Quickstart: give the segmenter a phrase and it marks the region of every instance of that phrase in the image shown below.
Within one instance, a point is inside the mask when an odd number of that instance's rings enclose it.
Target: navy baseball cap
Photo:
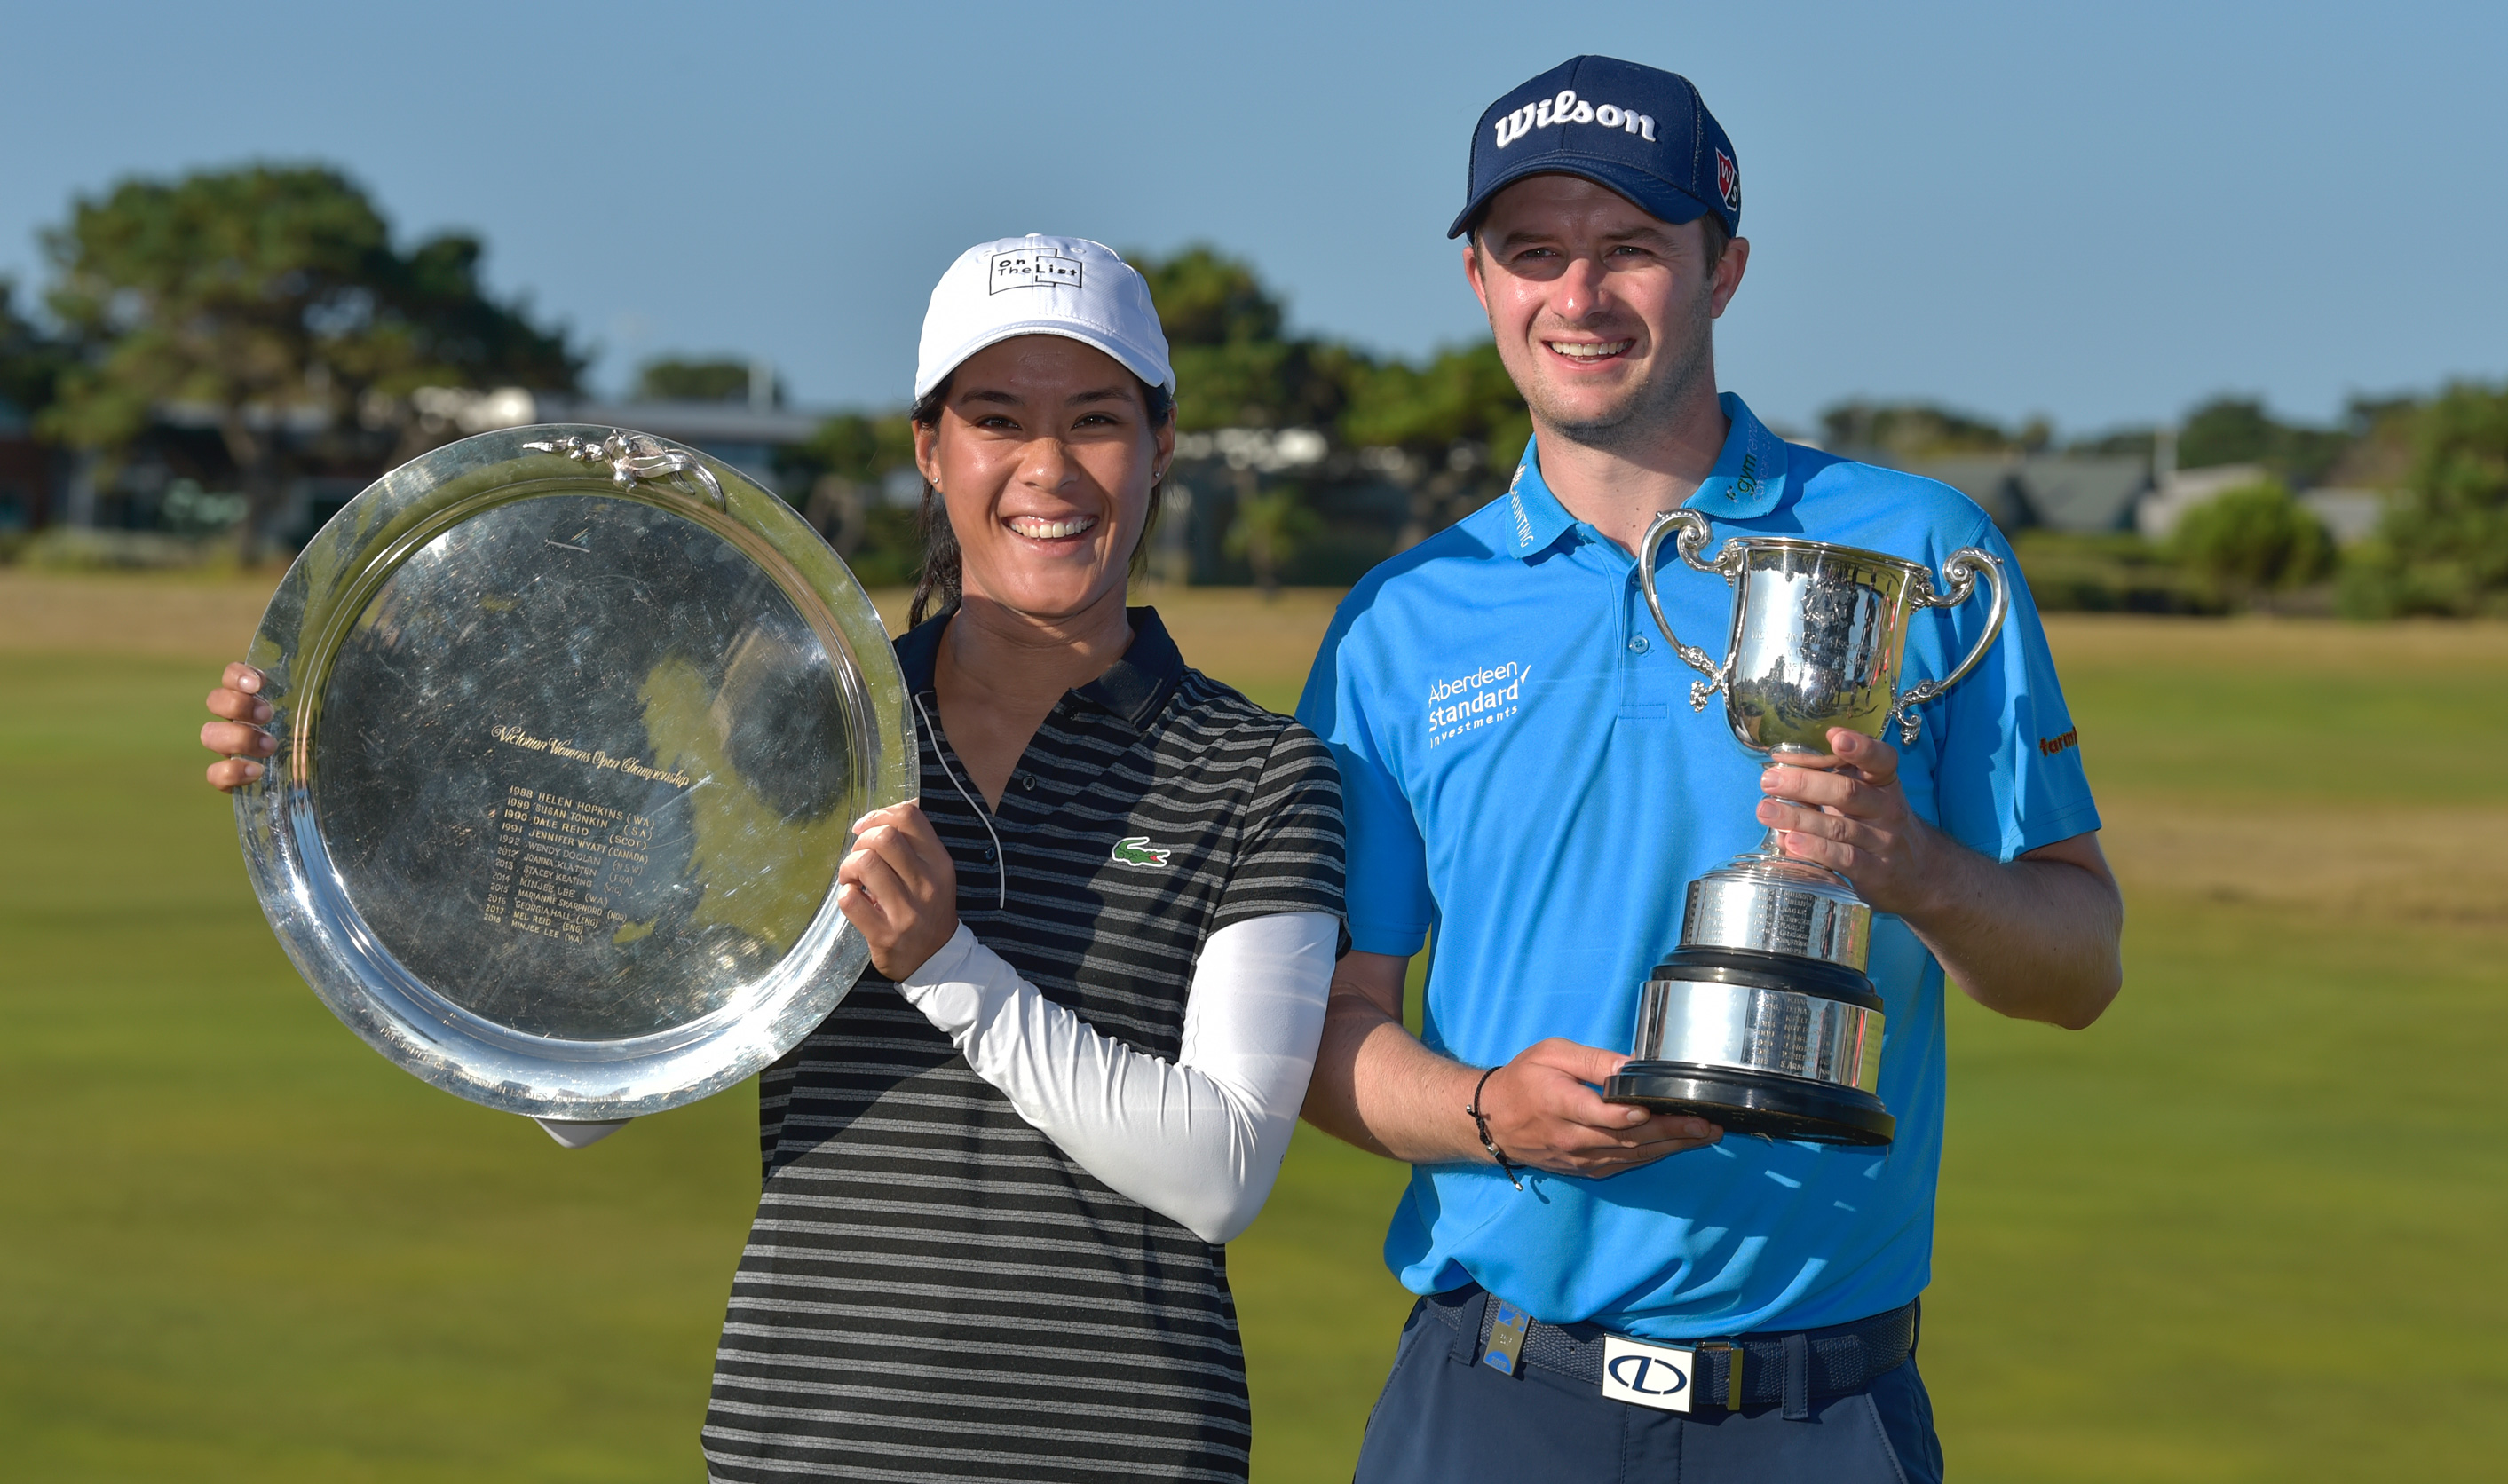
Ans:
[[[1714,210],[1731,235],[1739,235],[1740,192],[1737,161],[1732,144],[1687,78],[1609,57],[1581,54],[1525,83],[1485,110],[1473,140],[1466,204],[1450,229],[1449,237],[1464,235],[1499,189],[1531,175],[1564,172],[1611,188],[1665,223],[1686,223]]]

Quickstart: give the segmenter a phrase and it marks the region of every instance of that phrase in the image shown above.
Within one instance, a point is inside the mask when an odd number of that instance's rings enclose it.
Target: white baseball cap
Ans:
[[[1113,357],[1146,382],[1175,391],[1168,347],[1145,279],[1109,247],[1087,239],[1030,235],[978,244],[967,250],[949,267],[934,289],[921,335],[913,396],[918,402],[973,354],[1010,338],[1033,334],[1057,335],[1082,342]]]

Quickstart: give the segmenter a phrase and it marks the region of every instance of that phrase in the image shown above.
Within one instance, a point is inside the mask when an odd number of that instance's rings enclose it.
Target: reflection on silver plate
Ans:
[[[701,1099],[756,1071],[802,1039],[851,989],[867,951],[834,907],[834,871],[862,813],[914,796],[916,742],[903,680],[874,607],[834,554],[784,502],[723,465],[658,439],[602,428],[542,426],[483,434],[440,449],[384,476],[321,529],[280,584],[246,658],[267,673],[279,748],[260,782],[237,793],[238,822],[256,891],[288,955],[334,1013],[377,1050],[429,1083],[489,1106],[541,1117],[601,1121],[649,1113]]]

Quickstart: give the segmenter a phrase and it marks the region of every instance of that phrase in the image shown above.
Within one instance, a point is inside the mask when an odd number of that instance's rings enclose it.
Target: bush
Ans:
[[[29,567],[64,571],[144,570],[214,566],[233,561],[234,543],[210,538],[179,536],[151,531],[56,526],[36,534],[24,547],[19,559]]]
[[[2377,542],[2363,544],[2345,573],[2342,596],[2344,612],[2357,616],[2508,614],[2508,390],[2461,383],[2451,387],[2416,415],[2414,462],[2401,497],[2389,510]]]
[[[2014,548],[2034,601],[2042,611],[2173,613],[2218,612],[2221,605],[2217,597],[2187,581],[2183,573],[2141,537],[2127,533],[2094,535],[2025,529],[2014,537]]]
[[[1223,539],[1227,554],[1247,561],[1257,584],[1267,598],[1277,593],[1281,571],[1323,529],[1320,521],[1307,506],[1303,488],[1289,483],[1238,499],[1236,518]]]
[[[878,506],[867,513],[865,533],[853,552],[844,559],[859,582],[871,588],[909,587],[916,582],[922,564],[922,541],[917,511],[909,507]]]
[[[2257,602],[2268,593],[2304,586],[2331,575],[2336,566],[2336,551],[2332,536],[2318,518],[2295,500],[2285,485],[2270,479],[2231,489],[2186,512],[2170,541],[2170,553],[2193,575],[2215,592],[2240,601]]]

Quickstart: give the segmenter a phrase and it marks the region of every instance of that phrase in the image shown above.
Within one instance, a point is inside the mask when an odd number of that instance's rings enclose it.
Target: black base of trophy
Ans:
[[[1719,1125],[1729,1132],[1822,1143],[1867,1146],[1887,1145],[1895,1137],[1895,1119],[1876,1097],[1863,1091],[1776,1074],[1674,1062],[1629,1062],[1604,1085],[1605,1102],[1643,1106],[1655,1112],[1694,1115]]]
[[[1887,1007],[1865,974],[1838,963],[1789,954],[1717,946],[1683,946],[1673,951],[1650,974],[1653,979],[1682,979],[1784,991],[1843,1002],[1877,1013]]]

